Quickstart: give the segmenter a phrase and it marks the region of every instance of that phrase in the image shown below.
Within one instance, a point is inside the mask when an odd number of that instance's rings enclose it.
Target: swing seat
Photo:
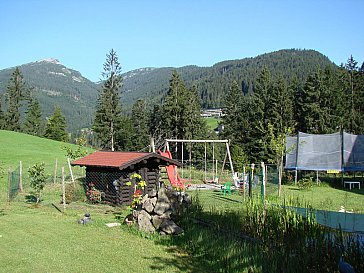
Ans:
[[[224,197],[226,194],[231,195],[231,190],[232,182],[226,182],[222,187],[221,185],[220,192],[220,196],[223,192]]]

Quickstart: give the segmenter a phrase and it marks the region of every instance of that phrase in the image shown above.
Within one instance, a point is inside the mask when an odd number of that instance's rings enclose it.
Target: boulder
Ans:
[[[149,233],[151,233],[155,232],[155,229],[152,223],[151,222],[151,216],[145,211],[143,210],[139,213],[138,218],[138,226],[139,230]]]
[[[152,198],[157,196],[157,193],[156,189],[152,189],[149,193],[149,197]]]
[[[187,204],[192,204],[192,198],[187,194],[185,194],[183,198],[183,202],[185,202]]]
[[[153,204],[151,199],[147,198],[149,199],[146,199],[142,206],[143,209],[149,213],[152,213],[154,208]]]
[[[163,233],[175,235],[179,234],[183,232],[183,229],[179,227],[179,226],[174,223],[174,221],[170,220],[165,220],[160,226],[159,228],[160,232],[165,232]]]
[[[142,199],[141,202],[141,204],[144,204],[145,201],[149,199],[149,195],[147,194],[145,194]]]
[[[154,198],[150,198],[151,202],[153,206],[154,208],[157,202],[157,197],[152,197]]]
[[[152,216],[152,220],[153,226],[157,229],[159,228],[162,223],[166,221],[171,219],[170,214],[171,216],[172,210],[167,210],[166,212],[161,215],[154,215]]]
[[[163,213],[171,208],[171,203],[168,197],[167,196],[166,191],[164,187],[161,187],[158,192],[158,197],[154,210],[155,213],[159,215],[162,215]]]
[[[159,215],[154,215],[153,214],[152,219],[153,227],[154,225],[155,229],[159,229],[160,225],[164,222],[162,221],[165,221],[165,219],[160,217]]]

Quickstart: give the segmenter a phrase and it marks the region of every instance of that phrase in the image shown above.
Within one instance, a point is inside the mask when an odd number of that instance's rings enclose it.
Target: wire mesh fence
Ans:
[[[57,159],[53,162],[47,163],[44,165],[46,178],[45,185],[62,185],[62,179],[67,183],[73,182],[81,178],[85,177],[85,169],[77,166],[70,168],[66,162],[59,163]],[[28,171],[31,166],[22,166],[21,161],[18,167],[14,170],[8,172],[8,178],[7,197],[9,202],[13,201],[19,192],[22,191],[29,194],[32,190],[30,183],[30,177]]]
[[[14,198],[20,190],[20,167],[19,167],[13,171],[9,171],[8,174],[8,201],[10,201],[14,199]]]

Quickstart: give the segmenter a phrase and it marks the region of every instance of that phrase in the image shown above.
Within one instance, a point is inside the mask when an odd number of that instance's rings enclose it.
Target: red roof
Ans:
[[[104,167],[109,167],[123,169],[133,164],[138,163],[143,160],[148,158],[153,157],[161,159],[165,162],[168,162],[175,165],[181,165],[180,163],[174,160],[160,155],[155,153],[131,152],[122,152],[100,151],[96,151],[96,152],[74,161],[70,164],[75,165],[83,166]]]

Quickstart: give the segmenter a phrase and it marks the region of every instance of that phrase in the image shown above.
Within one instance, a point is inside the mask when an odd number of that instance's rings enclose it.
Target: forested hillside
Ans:
[[[239,60],[233,60],[220,62],[211,67],[206,67],[188,66],[176,69],[188,86],[195,85],[200,96],[203,108],[219,107],[223,106],[223,98],[230,86],[232,81],[237,81],[245,93],[252,92],[255,80],[262,69],[264,65],[272,72],[272,76],[282,75],[289,82],[296,77],[299,82],[303,83],[307,78],[318,67],[335,66],[327,57],[316,51],[312,50],[302,50],[290,49],[265,54],[252,58],[247,58]],[[154,69],[153,68],[134,71],[124,74],[125,79],[123,88],[122,101],[127,105],[132,104],[135,99],[147,97],[148,101],[159,102],[168,89],[168,83],[171,73],[174,68],[166,68]]]
[[[44,117],[49,117],[52,113],[57,105],[61,107],[62,111],[66,118],[69,131],[90,126],[93,118],[95,104],[98,92],[96,84],[82,76],[80,72],[67,68],[54,59],[48,59],[18,66],[23,75],[26,85],[38,99],[41,105],[42,111]],[[11,68],[0,71],[0,94],[4,93],[14,68]]]
[[[334,66],[327,57],[314,50],[303,50],[289,49],[265,54],[255,57],[221,62],[209,67],[187,66],[179,68],[166,67],[162,68],[143,68],[128,72],[123,74],[123,84],[121,96],[121,101],[124,111],[130,112],[133,104],[139,99],[145,99],[150,108],[156,103],[160,103],[163,97],[167,92],[172,71],[176,69],[178,73],[189,88],[195,86],[199,95],[203,108],[224,106],[224,95],[228,90],[232,81],[236,81],[245,93],[252,92],[256,78],[263,66],[267,66],[273,76],[281,75],[289,82],[295,77],[301,85],[307,78],[318,67]],[[22,65],[19,67],[27,86],[32,87],[32,92],[38,99],[41,105],[43,116],[48,118],[52,113],[56,105],[60,106],[65,117],[70,131],[91,126],[94,115],[96,102],[100,85],[92,82],[82,76],[80,72],[68,68],[54,59],[49,59]],[[4,93],[14,67],[0,71],[0,94]]]

